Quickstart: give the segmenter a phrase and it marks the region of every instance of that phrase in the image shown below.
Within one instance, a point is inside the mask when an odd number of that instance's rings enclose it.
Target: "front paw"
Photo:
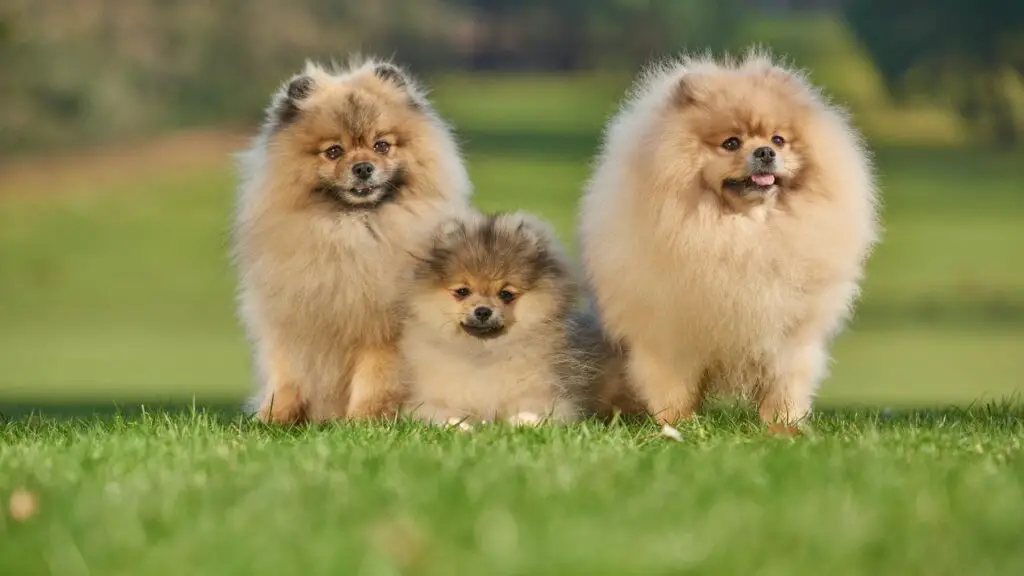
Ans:
[[[305,404],[297,391],[291,387],[287,387],[268,394],[263,401],[257,413],[257,418],[265,423],[285,424],[303,422],[306,418],[306,411]]]
[[[506,422],[513,426],[538,426],[543,422],[543,418],[539,415],[535,413],[527,411],[521,411],[514,415],[507,418]]]

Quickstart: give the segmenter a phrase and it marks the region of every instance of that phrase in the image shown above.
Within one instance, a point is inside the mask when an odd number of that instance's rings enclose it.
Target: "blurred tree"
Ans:
[[[622,65],[635,66],[654,57],[686,50],[732,48],[740,18],[735,17],[744,0],[454,0],[450,3],[467,8],[474,17],[477,28],[470,64],[476,69],[515,68],[570,70],[597,66]]]
[[[921,90],[948,94],[966,120],[984,129],[1000,144],[1006,145],[1018,142],[1022,128],[1007,88],[1007,74],[1024,75],[1024,0],[905,0],[899,3],[888,0],[847,0],[844,4],[844,13],[853,30],[877,64],[890,90],[897,96],[905,96]]]

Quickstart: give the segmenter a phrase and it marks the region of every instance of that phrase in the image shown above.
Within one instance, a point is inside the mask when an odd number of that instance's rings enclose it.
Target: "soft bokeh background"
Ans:
[[[1024,124],[1024,3],[995,0],[890,1],[876,0],[381,0],[369,1],[237,0],[206,2],[175,0],[1,0],[0,19],[0,407],[7,414],[34,408],[65,409],[161,401],[233,406],[251,389],[247,347],[234,316],[232,274],[225,254],[234,176],[230,155],[252,134],[270,92],[308,57],[341,59],[356,50],[396,57],[428,82],[440,111],[459,129],[481,208],[528,208],[556,222],[566,242],[572,243],[575,205],[601,130],[638,68],[653,57],[689,50],[738,50],[755,41],[787,55],[851,111],[875,151],[884,194],[885,240],[871,261],[859,316],[836,344],[833,375],[823,388],[824,404],[931,405],[1001,399],[1024,391],[1024,153],[1018,145]]]

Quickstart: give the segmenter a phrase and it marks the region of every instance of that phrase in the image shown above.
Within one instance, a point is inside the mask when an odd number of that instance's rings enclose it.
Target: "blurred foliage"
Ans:
[[[1024,72],[1024,2],[1017,0],[908,0],[897,2],[885,0],[848,0],[843,10],[855,33],[875,61],[887,84],[894,94],[906,98],[923,92],[946,95],[966,120],[979,127],[1001,144],[1015,144],[1024,128],[1024,110],[1013,98],[1019,93]]]
[[[14,19],[10,35],[0,33],[1,73],[0,153],[123,138],[180,125],[254,121],[274,85],[309,59],[343,58],[354,50],[393,56],[422,74],[441,69],[561,69],[634,67],[656,54],[672,53],[684,47],[729,47],[736,19],[728,16],[739,0],[564,0],[556,3],[537,0],[332,0],[220,0],[208,3],[182,0],[6,0],[0,12],[0,23]]]
[[[948,98],[962,117],[1009,142],[1021,130],[1020,111],[1024,95],[1020,80],[1024,35],[1020,34],[1022,2],[940,0],[934,5],[918,0],[891,5],[880,0],[482,0],[222,0],[206,3],[195,0],[2,0],[0,10],[0,155],[55,147],[72,148],[190,125],[255,124],[269,92],[308,58],[329,59],[360,51],[394,57],[424,76],[443,71],[561,71],[598,69],[631,73],[651,59],[684,51],[736,49],[756,38],[806,63],[832,81],[866,93],[883,84],[907,99]],[[848,29],[836,18],[841,4],[858,40],[848,40]],[[883,98],[862,103],[880,111],[889,107],[889,95],[882,89]],[[922,123],[934,123],[930,112],[922,116]]]

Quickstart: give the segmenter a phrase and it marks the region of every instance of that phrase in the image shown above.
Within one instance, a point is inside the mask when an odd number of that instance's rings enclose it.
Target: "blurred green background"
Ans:
[[[637,69],[653,57],[688,50],[737,50],[756,41],[794,60],[839,103],[849,107],[875,152],[883,191],[885,237],[871,261],[857,318],[835,344],[833,373],[822,390],[824,404],[933,405],[1000,399],[1024,392],[1024,153],[1018,142],[1024,122],[1024,4],[1008,2],[759,1],[577,0],[505,2],[501,1],[379,0],[375,2],[232,0],[210,3],[146,0],[6,0],[0,3],[0,408],[4,410],[161,401],[232,404],[251,389],[248,349],[234,315],[232,273],[225,254],[234,180],[231,156],[254,131],[270,91],[308,57],[342,59],[353,50],[391,55],[428,81],[439,109],[458,128],[482,209],[527,208],[556,222],[566,243],[572,243],[576,201],[605,121],[616,108]]]

